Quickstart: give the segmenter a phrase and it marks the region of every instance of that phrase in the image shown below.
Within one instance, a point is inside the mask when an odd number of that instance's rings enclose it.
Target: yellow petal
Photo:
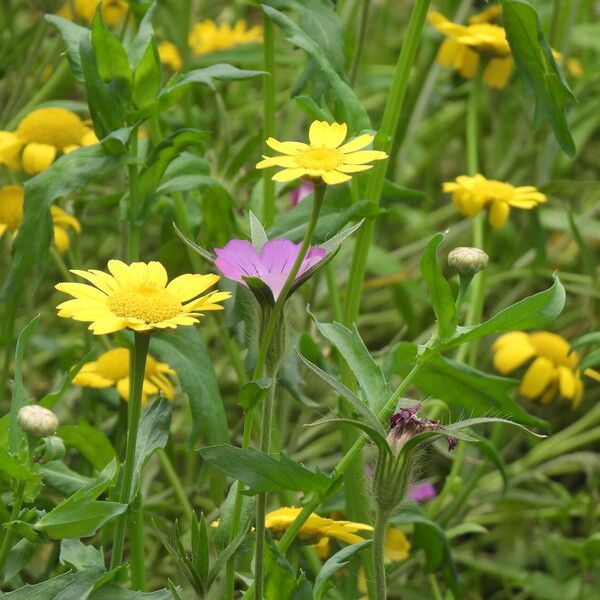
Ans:
[[[600,372],[590,368],[588,368],[584,370],[584,375],[593,379],[599,382],[600,382]]]
[[[520,393],[529,398],[535,398],[541,395],[546,388],[551,382],[555,374],[555,369],[553,364],[549,359],[542,357],[538,357],[533,362],[524,375],[520,387]]]
[[[380,151],[366,150],[364,151],[359,151],[352,153],[344,155],[344,164],[348,164],[352,165],[359,164],[364,164],[370,162],[374,160],[381,160],[387,158],[387,153]]]
[[[490,208],[489,213],[489,221],[494,229],[498,229],[502,228],[505,224],[510,212],[510,208],[507,202],[493,202]]]
[[[395,561],[405,560],[409,555],[411,545],[403,532],[395,528],[391,527],[386,531],[384,550],[385,556],[389,559]]]
[[[500,89],[504,88],[508,82],[513,69],[513,60],[511,56],[498,58],[491,58],[486,66],[483,75],[483,79],[490,87]]]
[[[302,168],[287,168],[275,174],[272,178],[273,181],[282,182],[292,181],[293,180],[302,177],[306,174],[306,170]]]
[[[328,148],[337,148],[345,139],[347,135],[347,126],[344,122],[342,124],[334,122],[335,123],[330,124],[328,129],[327,136],[327,142],[326,144]]]
[[[94,287],[87,284],[66,282],[62,282],[55,285],[56,289],[72,296],[77,299],[82,298],[95,300],[101,302],[105,302],[107,297],[103,292]]]
[[[362,172],[371,169],[373,165],[370,164],[366,165],[351,165],[343,164],[335,168],[336,170],[342,173],[351,173]]]
[[[32,142],[26,145],[22,154],[22,160],[23,168],[27,174],[34,175],[47,169],[54,160],[57,152],[54,146],[47,144],[41,144]]]
[[[335,171],[331,171],[325,172],[322,176],[323,181],[328,184],[331,185],[339,184],[347,181],[352,178],[348,175],[344,174],[334,170]]]
[[[364,134],[357,137],[343,145],[338,148],[344,153],[354,152],[363,148],[369,145],[373,140],[375,136],[368,134]]]
[[[329,124],[325,121],[313,121],[309,129],[309,138],[311,146],[318,147],[328,147],[329,129]]]
[[[535,355],[535,349],[529,344],[516,344],[505,345],[501,346],[494,354],[493,363],[496,370],[503,375],[510,373],[521,366]]]
[[[54,244],[59,253],[63,253],[67,251],[69,247],[70,243],[69,237],[66,231],[60,227],[55,226],[53,229]]]
[[[184,274],[172,280],[167,286],[167,290],[185,302],[201,294],[219,281],[220,277],[215,274],[204,275],[192,274]]]
[[[289,155],[293,155],[308,148],[308,145],[304,143],[291,141],[279,141],[271,137],[266,140],[266,144],[273,149],[284,154]]]
[[[529,334],[521,331],[514,331],[502,335],[497,338],[494,342],[492,346],[495,350],[505,345],[510,345],[515,343],[524,345],[529,343]]]
[[[562,365],[557,366],[559,388],[561,396],[568,399],[574,399],[576,392],[576,375],[568,368]]]

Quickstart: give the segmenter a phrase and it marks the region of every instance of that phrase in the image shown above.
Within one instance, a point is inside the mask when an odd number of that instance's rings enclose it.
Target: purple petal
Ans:
[[[300,250],[300,245],[286,239],[274,239],[265,243],[261,252],[261,260],[266,272],[273,273],[280,273],[289,274]]]
[[[410,488],[408,492],[408,497],[412,500],[417,502],[421,502],[434,497],[438,494],[437,493],[435,487],[430,483],[426,482],[422,482]]]
[[[410,421],[416,414],[420,407],[420,404],[415,404],[414,406],[407,408],[403,408],[401,409],[391,417],[391,427],[393,428],[404,425]]]
[[[246,276],[262,278],[262,266],[260,258],[255,249],[249,241],[245,240],[231,240],[222,248],[214,248],[216,255],[215,264],[225,277],[237,282],[245,284],[241,276]]]
[[[305,258],[302,263],[300,268],[296,279],[302,275],[311,268],[323,260],[326,255],[326,249],[318,247],[313,247],[309,249],[309,250]]]
[[[302,201],[306,197],[313,193],[313,184],[308,181],[304,181],[291,192],[291,206],[294,207]]]

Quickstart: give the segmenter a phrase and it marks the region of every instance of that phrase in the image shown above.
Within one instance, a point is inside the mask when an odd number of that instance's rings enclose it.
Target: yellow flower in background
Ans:
[[[188,42],[192,53],[197,56],[209,54],[213,52],[230,49],[236,46],[251,43],[262,43],[263,35],[262,27],[258,26],[247,28],[245,20],[238,20],[233,27],[229,24],[225,23],[218,25],[213,21],[209,19],[195,23],[190,32],[188,38]]]
[[[554,49],[552,49],[552,54],[556,62],[561,66],[565,67],[568,74],[576,78],[580,77],[584,74],[584,70],[582,65],[580,61],[576,58],[567,58],[566,65],[563,57],[561,53]]]
[[[6,231],[12,232],[13,238],[17,233],[23,219],[24,189],[18,185],[8,185],[0,188],[0,236]],[[51,216],[53,224],[54,245],[60,253],[64,252],[70,247],[70,242],[68,231],[72,228],[76,233],[81,233],[81,227],[80,223],[76,218],[57,206],[51,206]]]
[[[115,387],[123,400],[129,400],[129,367],[130,351],[125,348],[115,348],[104,353],[95,361],[84,364],[73,380],[73,384],[86,387],[101,388]],[[174,398],[174,387],[169,377],[177,374],[165,363],[161,363],[148,354],[146,362],[142,394],[142,404],[146,403],[149,396],[160,392],[169,399]]]
[[[100,0],[67,0],[64,6],[57,14],[62,17],[72,21],[81,20],[89,24],[93,18]],[[119,25],[127,15],[129,10],[129,6],[127,0],[103,0],[101,12],[104,23],[111,27]]]
[[[464,78],[473,79],[478,75],[481,58],[489,59],[483,73],[483,79],[490,87],[503,88],[507,84],[513,69],[514,64],[504,28],[487,21],[496,17],[498,11],[490,8],[482,13],[471,18],[468,25],[457,24],[450,21],[438,12],[433,12],[428,15],[428,19],[433,26],[447,38],[442,43],[438,52],[437,60],[441,65],[454,67]]]
[[[351,174],[371,169],[370,162],[387,158],[386,152],[370,150],[361,150],[373,142],[374,136],[367,134],[360,135],[342,146],[347,134],[347,125],[336,123],[329,124],[324,121],[314,121],[309,128],[309,144],[300,142],[286,141],[281,142],[273,138],[267,139],[266,144],[282,154],[274,157],[263,156],[263,160],[255,166],[259,169],[274,167],[284,167],[272,177],[274,181],[285,182],[302,177],[322,179],[326,184],[338,184],[351,179]]]
[[[493,228],[498,229],[504,226],[509,216],[511,207],[530,210],[539,204],[546,202],[546,196],[533,186],[516,186],[500,181],[486,179],[483,175],[478,174],[474,176],[459,176],[452,182],[443,182],[443,191],[452,193],[452,200],[459,211],[464,215],[471,218],[475,217],[482,209],[489,207],[489,221]]]
[[[165,64],[173,71],[179,71],[182,67],[182,58],[176,45],[169,41],[161,41],[158,45],[158,52],[161,63]]]
[[[335,538],[350,544],[360,542],[364,539],[355,533],[359,531],[373,531],[372,527],[365,524],[327,518],[312,513],[299,532],[298,539],[305,543],[324,545],[323,539]],[[265,525],[275,539],[279,539],[293,522],[301,511],[301,508],[283,507],[269,513],[265,517]]]
[[[406,560],[410,553],[411,544],[403,532],[390,526],[386,533],[384,545],[384,555],[387,560],[392,561],[399,561]],[[358,579],[358,588],[361,593],[366,594],[368,590],[364,570],[361,566]]]
[[[494,355],[493,360],[494,367],[503,375],[508,374],[532,360],[522,378],[519,390],[522,395],[531,399],[538,399],[543,404],[547,404],[558,395],[571,401],[573,408],[577,408],[582,400],[584,388],[579,367],[580,358],[577,352],[571,350],[568,341],[559,335],[543,331],[530,334],[519,331],[503,334],[493,344]],[[583,374],[600,381],[600,374],[592,369],[586,369]]]
[[[223,310],[219,302],[231,297],[229,292],[214,291],[201,295],[221,278],[217,275],[184,274],[169,282],[165,268],[157,261],[147,263],[137,262],[128,265],[118,260],[109,260],[108,266],[109,273],[96,270],[72,270],[73,273],[88,281],[93,285],[65,282],[57,284],[55,288],[74,297],[57,306],[58,316],[91,323],[89,329],[95,334],[107,334],[127,328],[140,332],[151,332],[158,329],[174,329],[181,325],[191,325],[198,322],[204,311]]]
[[[481,12],[468,18],[468,23],[472,25],[490,23],[494,23],[500,19],[502,15],[502,5],[492,5],[487,8]]]
[[[49,167],[59,154],[65,154],[83,146],[91,145],[99,142],[93,131],[86,125],[77,114],[67,109],[56,107],[36,109],[24,117],[19,124],[14,132],[0,131],[0,164],[4,163],[11,168],[18,167],[19,163],[18,156],[21,151],[20,161],[23,169],[26,173],[31,175],[39,173]]]

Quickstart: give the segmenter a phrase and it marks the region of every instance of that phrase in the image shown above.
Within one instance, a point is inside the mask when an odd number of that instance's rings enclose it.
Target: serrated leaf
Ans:
[[[69,64],[74,77],[80,82],[84,81],[79,50],[82,39],[90,36],[90,30],[64,18],[56,15],[46,14],[44,17],[46,21],[57,28],[66,46],[66,53]]]

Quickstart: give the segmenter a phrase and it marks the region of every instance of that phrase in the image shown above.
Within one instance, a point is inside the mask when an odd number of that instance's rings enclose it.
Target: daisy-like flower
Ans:
[[[353,544],[364,540],[355,532],[362,531],[372,531],[373,529],[370,525],[342,520],[336,520],[322,517],[312,512],[300,530],[298,538],[301,542],[311,544],[320,543],[323,538],[335,538],[350,544]],[[265,525],[275,539],[279,540],[301,511],[301,508],[283,507],[269,513],[265,517]]]
[[[582,400],[584,388],[579,367],[580,358],[577,352],[571,350],[568,341],[556,334],[543,331],[530,334],[522,331],[515,331],[500,336],[493,344],[494,355],[493,360],[494,367],[503,375],[509,374],[532,360],[522,378],[519,390],[521,395],[531,399],[538,399],[543,404],[547,404],[558,395],[570,401],[574,409],[578,407]],[[592,369],[585,369],[584,374],[600,382],[600,373]]]
[[[182,67],[182,58],[176,45],[169,41],[161,41],[158,45],[158,52],[161,63],[166,65],[173,71],[179,71]]]
[[[442,43],[438,52],[437,60],[441,65],[454,67],[465,78],[472,79],[477,76],[481,59],[488,59],[483,75],[483,79],[490,87],[499,88],[505,87],[513,70],[514,64],[504,28],[488,21],[497,18],[499,10],[490,8],[482,13],[471,18],[468,25],[457,24],[450,21],[437,11],[429,14],[428,19],[435,28],[447,38]]]
[[[248,240],[231,240],[222,248],[215,248],[216,257],[215,264],[225,277],[249,287],[246,278],[255,278],[261,280],[269,289],[272,295],[273,303],[277,300],[288,277],[302,245],[286,239],[275,239],[267,241],[259,252]],[[307,253],[296,276],[291,292],[304,282],[310,274],[312,268],[324,259],[327,250],[317,247],[311,247]]]
[[[486,179],[483,175],[478,174],[474,176],[459,176],[452,182],[443,182],[443,191],[452,193],[452,199],[456,207],[463,215],[473,218],[484,208],[489,207],[489,221],[493,228],[499,229],[504,226],[508,218],[511,207],[523,209],[532,209],[539,204],[546,202],[546,196],[533,186],[516,186],[500,181]]]
[[[72,270],[73,273],[88,281],[93,285],[65,282],[57,284],[55,288],[74,297],[57,306],[59,316],[90,323],[89,329],[95,334],[107,334],[127,328],[137,332],[151,332],[162,329],[174,329],[181,325],[193,325],[205,311],[223,309],[219,302],[229,298],[230,293],[214,291],[201,295],[219,280],[219,275],[184,274],[169,282],[165,268],[157,261],[147,263],[137,262],[128,265],[118,260],[109,260],[108,265],[109,273],[96,270]]]
[[[0,188],[0,236],[7,231],[12,233],[13,237],[17,234],[18,230],[21,225],[23,218],[24,190],[20,185],[8,185]],[[81,233],[81,227],[80,223],[76,218],[57,206],[51,206],[51,216],[53,224],[54,244],[57,250],[62,253],[66,251],[70,245],[70,241],[68,231],[72,228],[76,233]]]
[[[115,348],[104,353],[95,361],[84,364],[73,380],[73,384],[86,387],[99,388],[115,387],[123,400],[129,400],[129,367],[130,351],[125,348]],[[167,398],[171,400],[174,396],[173,382],[168,378],[176,375],[175,371],[166,364],[160,362],[148,354],[146,362],[142,394],[142,404],[146,403],[149,396],[161,392]]]
[[[351,179],[351,174],[367,170],[372,167],[371,162],[387,158],[387,154],[381,151],[361,150],[373,142],[374,136],[365,133],[342,145],[347,135],[347,125],[336,123],[329,124],[324,121],[314,121],[309,128],[309,144],[300,142],[286,141],[281,142],[273,138],[267,139],[266,144],[282,155],[271,157],[263,156],[263,160],[256,165],[258,169],[273,167],[283,167],[282,171],[277,172],[273,177],[274,181],[285,182],[304,177],[319,179],[328,184],[339,184]]]
[[[62,17],[72,21],[80,20],[90,24],[93,18],[100,0],[67,0],[64,6],[57,14]],[[102,5],[101,12],[104,23],[111,27],[117,26],[123,21],[127,14],[129,9],[127,0],[102,0]]]
[[[57,107],[49,107],[33,111],[23,118],[14,132],[0,131],[0,164],[5,164],[11,168],[19,167],[19,161],[24,171],[28,174],[33,175],[45,170],[52,164],[59,154],[65,154],[83,146],[93,145],[99,141],[92,130],[72,111]],[[18,158],[20,152],[20,162]]]
[[[245,20],[241,19],[236,22],[233,27],[227,23],[217,24],[213,21],[209,19],[195,23],[190,32],[188,38],[188,42],[191,50],[194,55],[199,56],[209,54],[213,52],[230,49],[239,45],[262,42],[263,36],[263,31],[261,26],[255,26],[248,28]]]

